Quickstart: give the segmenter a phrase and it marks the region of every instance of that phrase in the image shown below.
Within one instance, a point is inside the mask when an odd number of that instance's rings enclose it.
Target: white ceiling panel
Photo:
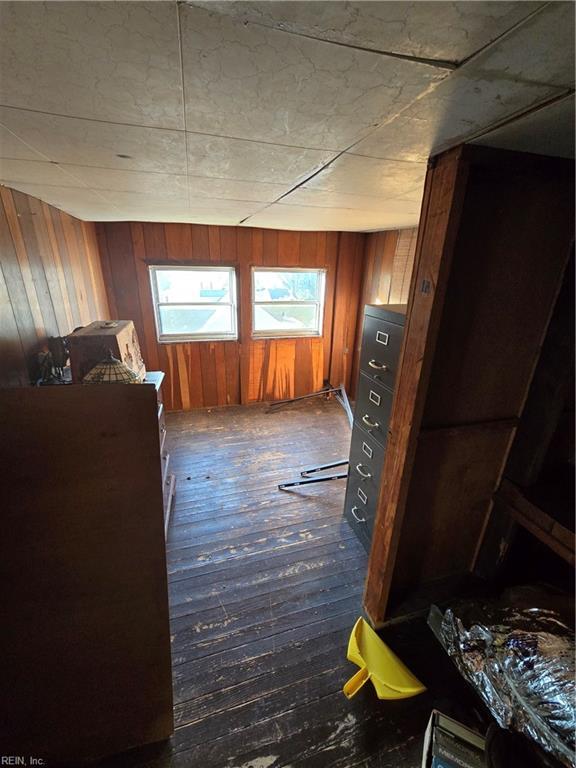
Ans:
[[[292,185],[316,171],[336,155],[333,151],[304,149],[270,144],[259,142],[187,133],[188,173],[192,176],[205,176],[214,178],[264,182]]]
[[[113,206],[99,194],[89,189],[65,187],[53,185],[29,184],[18,182],[10,183],[10,187],[39,199],[80,218],[86,218],[75,212],[81,209],[85,211],[92,210],[113,210]],[[116,218],[119,212],[115,210]]]
[[[503,126],[477,139],[472,143],[497,148],[570,158],[575,157],[575,103],[574,96],[570,96]]]
[[[29,160],[16,160],[0,158],[0,182],[7,184],[15,182],[70,187],[84,187],[88,186],[77,177],[67,172],[57,164],[43,161],[41,162]]]
[[[367,133],[386,116],[399,112],[430,86],[447,75],[447,70],[307,39],[257,25],[246,25],[231,17],[184,5],[181,9],[181,18],[187,130],[320,149],[343,149]]]
[[[426,173],[426,163],[420,163],[370,158],[345,153],[307,182],[304,188],[337,193],[343,192],[355,195],[363,194],[390,199],[421,187]]]
[[[541,12],[531,17],[512,34],[505,36],[502,40],[470,62],[474,71],[483,77],[505,80],[513,79],[521,82],[543,84],[560,88],[573,86],[575,78],[574,53],[575,17],[575,3],[562,1],[548,2]]]
[[[303,2],[92,2],[0,2],[0,180],[82,218],[96,220],[183,221],[296,229],[369,230],[412,226],[417,222],[428,156],[468,140],[511,149],[567,155],[573,150],[574,100],[562,100],[574,83],[574,4],[570,2],[379,2],[346,2],[307,0]]]
[[[40,153],[30,147],[6,128],[0,124],[0,158],[27,160],[45,160],[46,158]]]
[[[292,192],[280,201],[284,204],[330,208],[351,209],[369,211],[385,211],[392,213],[415,215],[419,214],[420,200],[416,202],[362,194],[352,194],[326,191],[302,186]]]
[[[146,128],[51,115],[38,114],[29,111],[0,107],[0,123],[50,160],[63,163],[109,168],[180,173],[186,173],[186,152],[185,133],[176,131]]]
[[[284,194],[290,189],[290,185],[260,182],[189,176],[189,187],[191,197],[200,198],[227,199],[258,202],[272,202]]]
[[[168,128],[183,128],[183,111],[176,3],[160,2],[0,2],[0,104],[65,115]]]
[[[50,168],[62,169],[70,175],[70,185],[74,186],[74,180],[80,180],[82,184],[96,190],[126,192],[154,195],[158,197],[185,197],[189,195],[196,198],[225,199],[259,202],[270,202],[276,199],[290,188],[284,185],[189,176],[184,175],[115,170],[72,165],[49,165]],[[0,170],[2,167],[2,160],[0,160]]]
[[[166,215],[171,211],[177,212],[179,216],[187,216],[192,220],[196,220],[204,213],[211,216],[217,216],[220,212],[225,219],[233,218],[236,223],[261,209],[265,203],[189,197],[170,198],[153,195],[124,192],[106,192],[105,196],[113,205],[118,206],[124,211],[130,212],[129,218],[134,218],[140,210],[145,217],[143,220],[154,220],[155,213]]]
[[[90,188],[96,191],[107,192],[133,192],[141,194],[151,194],[161,198],[167,197],[171,198],[186,197],[188,193],[188,179],[186,175],[169,174],[114,170],[71,165],[62,165],[61,168]]]
[[[202,7],[252,23],[348,45],[424,58],[452,61],[461,61],[502,34],[543,4],[538,2],[336,2],[329,0],[322,2],[222,2],[215,0],[200,3],[193,0],[188,4]]]
[[[447,147],[462,143],[487,127],[523,111],[561,92],[573,74],[573,4],[560,2],[551,4],[517,30],[457,70],[428,94],[416,102],[400,116],[377,129],[372,135],[355,145],[351,152],[371,157],[422,160]]]
[[[416,226],[419,218],[417,214],[410,215],[387,212],[384,206],[381,211],[364,211],[335,208],[325,208],[278,204],[273,204],[250,218],[245,224],[250,226],[311,231],[321,230],[334,231],[366,231]]]

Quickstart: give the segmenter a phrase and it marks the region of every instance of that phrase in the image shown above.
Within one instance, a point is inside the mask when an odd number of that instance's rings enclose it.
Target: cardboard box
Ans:
[[[140,381],[144,380],[146,371],[133,321],[96,321],[74,332],[67,337],[73,383],[81,383],[84,377],[93,367],[106,358],[110,350],[115,358],[122,361],[139,376]]]
[[[484,768],[485,739],[481,736],[460,723],[444,715],[433,709],[425,735],[422,764],[422,768]]]

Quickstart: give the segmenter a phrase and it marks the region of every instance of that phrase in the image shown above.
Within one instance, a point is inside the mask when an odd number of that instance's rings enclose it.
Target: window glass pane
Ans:
[[[158,302],[163,303],[176,303],[180,302],[193,303],[227,303],[231,302],[230,291],[230,271],[202,270],[180,270],[176,269],[164,270],[158,269],[155,271],[157,284]]]
[[[265,302],[272,301],[284,302],[295,301],[316,301],[320,299],[323,274],[317,271],[272,271],[254,270],[254,298],[257,302],[261,301]]]
[[[292,332],[318,332],[317,305],[279,304],[254,305],[254,332],[261,332],[267,331],[276,333],[281,332],[288,334]]]
[[[234,327],[232,317],[232,308],[228,306],[212,306],[200,307],[178,306],[160,306],[159,312],[162,334],[177,334],[181,335],[192,334],[208,335],[213,334],[234,334]]]

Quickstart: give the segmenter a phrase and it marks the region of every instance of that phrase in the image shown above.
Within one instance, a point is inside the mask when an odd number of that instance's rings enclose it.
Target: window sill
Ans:
[[[200,337],[194,336],[196,337],[185,337],[157,338],[157,343],[165,345],[170,344],[182,344],[202,342],[238,342],[238,336],[222,336],[216,337],[212,336]]]
[[[324,337],[321,333],[303,333],[281,334],[275,334],[267,333],[257,334],[253,333],[251,338],[255,341],[264,340],[277,340],[300,339],[311,339],[309,338],[320,339]]]

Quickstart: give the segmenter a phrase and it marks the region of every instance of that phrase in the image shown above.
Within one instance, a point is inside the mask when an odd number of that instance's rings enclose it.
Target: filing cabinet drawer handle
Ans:
[[[387,371],[388,369],[386,364],[381,363],[378,361],[374,359],[373,359],[368,362],[369,366],[374,369],[382,371]]]
[[[372,476],[370,472],[365,472],[365,471],[362,464],[358,463],[356,466],[356,470],[361,477],[367,479],[371,478]]]
[[[365,414],[367,415],[362,416],[362,422],[367,426],[370,428],[375,429],[379,427],[379,423],[375,421],[371,421],[369,415]]]
[[[351,513],[355,520],[359,523],[365,523],[367,519],[363,517],[359,517],[356,513],[356,511],[360,511],[358,507],[354,506],[351,509]]]

